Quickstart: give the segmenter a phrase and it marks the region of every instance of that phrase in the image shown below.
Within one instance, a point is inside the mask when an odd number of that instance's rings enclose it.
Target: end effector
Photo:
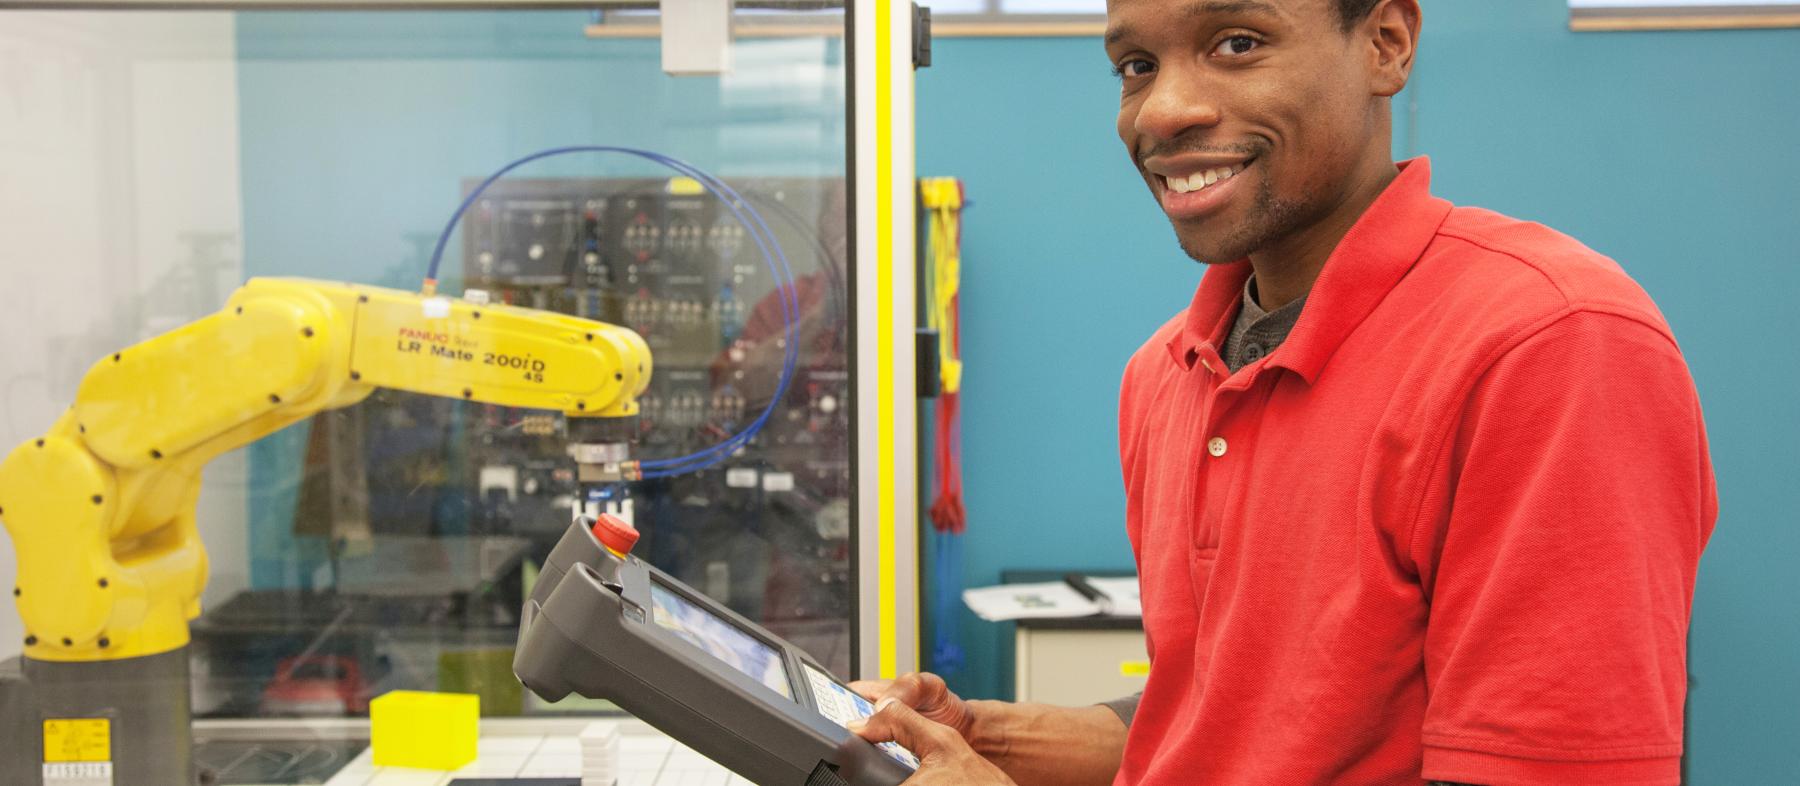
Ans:
[[[572,417],[567,418],[568,452],[577,464],[577,483],[584,485],[613,483],[640,479],[641,473],[638,462],[631,459],[631,447],[639,428],[639,416],[633,414],[628,416]]]

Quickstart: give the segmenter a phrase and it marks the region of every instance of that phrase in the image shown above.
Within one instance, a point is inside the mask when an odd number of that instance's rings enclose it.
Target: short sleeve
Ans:
[[[1716,517],[1717,506],[1698,399],[1682,355],[1663,329],[1638,317],[1578,311],[1560,318],[1509,349],[1474,383],[1455,427],[1443,500],[1427,500],[1411,544],[1430,603],[1425,652],[1428,705],[1422,733],[1425,749],[1422,777],[1428,780],[1491,784],[1584,783],[1678,783],[1687,677],[1685,639],[1698,560]]]
[[[1105,706],[1119,717],[1126,727],[1130,727],[1142,698],[1143,693],[1140,691],[1134,694],[1103,702],[1101,706]]]

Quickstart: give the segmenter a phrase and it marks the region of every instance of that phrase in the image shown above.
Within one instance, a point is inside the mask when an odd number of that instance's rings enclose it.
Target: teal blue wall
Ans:
[[[668,152],[720,176],[842,176],[846,157],[841,47],[836,42],[759,40],[739,45],[730,76],[672,78],[662,74],[657,40],[587,39],[586,12],[339,13],[240,12],[237,21],[245,275],[299,275],[412,288],[423,275],[431,244],[460,199],[464,178],[484,176],[519,155],[574,143],[630,146]],[[251,446],[251,581],[257,587],[306,586],[325,553],[317,541],[291,535],[306,429],[298,425]],[[655,165],[619,156],[580,155],[550,159],[517,171],[518,177],[664,175]],[[459,291],[460,245],[452,242],[443,264],[445,291]]]
[[[1800,528],[1796,528],[1800,461],[1800,340],[1800,189],[1800,30],[1573,34],[1562,0],[1427,2],[1423,47],[1413,85],[1397,106],[1396,155],[1430,154],[1440,195],[1550,224],[1621,261],[1661,304],[1685,349],[1705,405],[1723,510],[1701,568],[1692,626],[1690,760],[1692,783],[1792,782],[1800,771]],[[1132,172],[1112,130],[1117,93],[1097,40],[949,40],[936,42],[933,67],[919,75],[920,173],[960,175],[971,199],[964,241],[965,459],[970,527],[962,579],[971,587],[993,583],[1005,567],[1129,567],[1113,431],[1115,381],[1128,355],[1157,324],[1184,305],[1200,272],[1175,247],[1171,233]],[[952,683],[970,696],[1007,696],[1011,690],[1000,629],[963,614],[959,621],[971,663]]]

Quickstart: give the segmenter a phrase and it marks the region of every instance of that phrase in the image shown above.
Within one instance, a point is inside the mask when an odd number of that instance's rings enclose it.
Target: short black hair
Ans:
[[[1336,0],[1337,9],[1342,27],[1346,32],[1370,13],[1379,0]]]

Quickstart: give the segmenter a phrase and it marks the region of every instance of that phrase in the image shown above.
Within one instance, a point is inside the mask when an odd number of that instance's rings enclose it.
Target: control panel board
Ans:
[[[848,670],[850,435],[846,207],[842,180],[799,178],[729,179],[728,183],[779,243],[793,277],[797,313],[783,314],[775,272],[738,216],[696,182],[683,178],[558,178],[502,180],[489,187],[463,217],[463,285],[501,301],[621,324],[638,332],[650,345],[657,367],[645,396],[634,455],[643,461],[694,455],[740,432],[768,411],[766,423],[746,448],[706,469],[624,487],[644,539],[637,552],[653,564],[804,647],[841,674]],[[510,534],[532,527],[562,528],[575,486],[567,476],[555,419],[543,413],[487,407],[473,414],[470,462],[481,480],[479,516],[485,531]],[[790,321],[800,342],[795,363],[784,364]],[[784,373],[789,381],[781,400],[772,402]]]

